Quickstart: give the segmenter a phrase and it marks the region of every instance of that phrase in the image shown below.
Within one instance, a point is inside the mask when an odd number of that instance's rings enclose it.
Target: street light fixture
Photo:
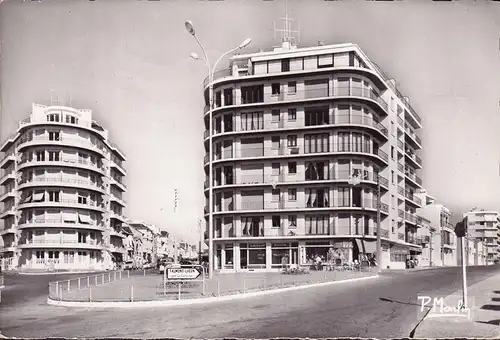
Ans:
[[[376,243],[376,254],[377,268],[377,272],[380,272],[381,268],[381,212],[380,210],[381,206],[381,202],[380,177],[378,173],[376,174],[377,186],[377,224],[376,228],[377,232]],[[361,174],[354,174],[349,177],[348,184],[355,186],[361,183]]]
[[[209,77],[209,113],[208,111],[209,119],[209,209],[208,213],[209,215],[208,228],[209,236],[208,234],[209,244],[209,279],[213,278],[214,263],[213,240],[213,163],[212,139],[213,133],[213,126],[212,115],[214,106],[213,95],[213,83],[214,73],[218,64],[222,59],[225,56],[240,49],[247,47],[251,42],[251,38],[245,39],[239,46],[228,51],[222,54],[212,66],[209,60],[205,49],[199,40],[195,32],[194,26],[191,21],[185,21],[185,27],[187,32],[193,36],[197,42],[203,53],[203,58],[199,57],[196,53],[191,53],[190,57],[195,60],[204,60],[208,69]]]

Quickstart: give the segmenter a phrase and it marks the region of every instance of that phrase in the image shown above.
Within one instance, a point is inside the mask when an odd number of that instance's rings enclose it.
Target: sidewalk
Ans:
[[[415,338],[450,338],[454,337],[495,338],[500,338],[500,274],[497,274],[468,288],[468,306],[471,310],[469,321],[466,317],[457,316],[441,317],[432,317],[431,313],[428,314],[418,327],[414,335]],[[462,291],[458,291],[444,298],[444,305],[447,307],[452,307],[456,308],[458,304],[462,299]]]
[[[82,302],[127,302],[198,299],[203,298],[224,296],[283,288],[301,286],[317,283],[337,281],[375,276],[375,272],[340,271],[324,272],[314,271],[308,274],[300,275],[285,275],[278,272],[270,273],[248,273],[226,274],[216,274],[212,280],[206,279],[204,287],[202,282],[187,282],[183,284],[174,283],[163,286],[163,278],[161,274],[133,277],[108,283],[100,286],[65,292],[59,298],[51,297],[55,300]]]

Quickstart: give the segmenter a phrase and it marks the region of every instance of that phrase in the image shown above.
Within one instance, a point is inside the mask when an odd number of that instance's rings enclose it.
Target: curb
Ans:
[[[56,275],[75,274],[93,274],[106,273],[109,271],[73,271],[71,272],[39,272],[41,273],[35,272],[17,272],[18,275]]]
[[[380,275],[375,275],[366,277],[319,283],[269,290],[265,291],[261,291],[217,297],[201,298],[197,299],[177,300],[148,301],[128,302],[87,302],[65,301],[58,301],[47,298],[47,304],[57,306],[72,307],[95,308],[126,308],[149,307],[165,307],[191,305],[198,304],[220,302],[254,297],[267,295],[290,291],[327,286],[337,284],[373,279],[378,278]]]

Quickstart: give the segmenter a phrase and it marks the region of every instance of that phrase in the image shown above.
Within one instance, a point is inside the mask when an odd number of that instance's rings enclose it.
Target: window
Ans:
[[[350,205],[350,189],[347,187],[343,187],[345,188],[339,188],[338,191],[339,203],[339,207],[349,207]]]
[[[215,97],[215,103],[216,107],[220,107],[221,105],[222,94],[221,91],[217,91]]]
[[[49,159],[49,161],[57,161],[61,160],[59,158],[59,152],[55,151],[49,151],[48,153]]]
[[[391,157],[394,161],[395,159],[395,150],[394,146],[391,146]]]
[[[288,93],[291,94],[295,94],[296,92],[296,82],[288,82]]]
[[[280,84],[278,83],[274,83],[271,85],[272,91],[272,95],[279,95],[280,93]]]
[[[333,67],[334,62],[333,59],[333,55],[331,54],[327,54],[325,55],[321,55],[317,57],[317,67],[320,68],[329,67]]]
[[[78,199],[78,203],[81,204],[87,204],[87,197],[83,196],[80,196],[79,194]]]
[[[395,184],[395,172],[393,171],[391,171],[391,180],[392,184]]]
[[[70,115],[66,115],[66,123],[73,124],[78,124],[78,118],[75,117]]]
[[[291,201],[296,201],[297,199],[297,189],[288,189],[288,200]]]
[[[275,150],[280,148],[280,137],[278,136],[272,136],[271,140],[272,144],[272,149]]]
[[[280,120],[280,110],[272,110],[272,122],[279,122]]]
[[[264,129],[263,114],[262,112],[258,112],[254,113],[242,113],[241,116],[241,131],[260,130]]]
[[[297,116],[296,113],[296,109],[294,108],[289,108],[288,111],[288,120],[291,121],[295,121]]]
[[[43,151],[37,151],[36,153],[36,157],[37,161],[45,161],[45,152]]]
[[[287,136],[287,143],[288,147],[296,147],[297,145],[297,136],[295,135],[291,135]]]
[[[272,192],[272,201],[275,202],[279,201],[280,199],[280,189],[273,189]]]
[[[52,141],[59,141],[60,139],[60,134],[61,133],[52,131],[50,132],[49,133],[49,140]]]
[[[290,59],[282,59],[281,62],[281,72],[286,72],[290,71]]]
[[[280,216],[272,216],[272,227],[275,228],[279,228],[281,225]]]
[[[59,192],[57,191],[50,191],[48,192],[49,196],[49,201],[52,202],[59,202]]]
[[[288,165],[288,173],[291,174],[296,174],[297,170],[296,169],[297,163],[295,162],[289,162]]]
[[[47,121],[54,122],[58,122],[60,121],[59,116],[59,114],[51,114],[47,115]]]
[[[295,215],[290,215],[289,214],[288,219],[289,228],[296,228],[297,226],[297,216]]]

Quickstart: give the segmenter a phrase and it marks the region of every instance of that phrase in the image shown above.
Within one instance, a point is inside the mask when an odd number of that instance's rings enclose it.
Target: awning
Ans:
[[[91,224],[91,221],[90,216],[86,215],[79,214],[78,216],[79,220],[80,223],[85,224]]]
[[[76,222],[77,218],[76,214],[68,213],[63,213],[63,221],[66,222]]]
[[[377,253],[376,252],[376,240],[372,241],[357,239],[355,239],[357,245],[360,253],[369,254]]]
[[[44,197],[45,193],[38,193],[33,196],[33,202],[39,202],[44,200]]]
[[[409,247],[409,248],[411,252],[422,253],[422,249],[418,247],[410,246]]]
[[[27,197],[23,199],[21,203],[29,203],[32,199],[32,195],[28,195]]]

